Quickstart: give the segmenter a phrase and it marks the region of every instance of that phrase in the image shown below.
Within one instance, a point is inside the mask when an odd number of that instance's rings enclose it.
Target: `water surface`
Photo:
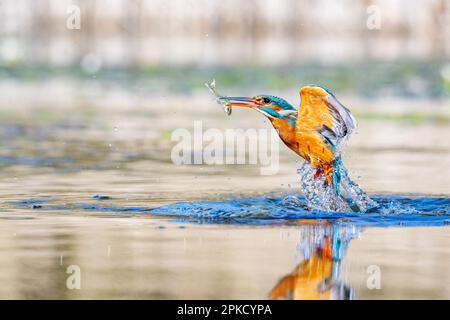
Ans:
[[[203,119],[205,127],[224,128],[269,127],[258,114],[235,111],[232,121],[216,109],[206,113],[202,105],[211,105],[207,97],[196,97],[199,107],[187,112],[186,107],[170,100],[155,102],[165,106],[164,110],[142,104],[150,97],[137,97],[131,101],[106,93],[102,98],[110,105],[66,101],[56,106],[36,101],[14,105],[14,99],[3,101],[0,122],[0,283],[0,298],[140,298],[246,299],[300,297],[303,291],[316,296],[315,287],[322,286],[321,298],[450,298],[449,172],[450,150],[448,124],[370,119],[361,120],[358,132],[351,139],[343,158],[352,176],[381,206],[367,213],[333,213],[307,210],[299,188],[297,157],[280,144],[280,168],[276,175],[261,177],[258,166],[242,165],[218,166],[174,166],[170,160],[170,131],[178,127],[191,128],[194,120]],[[321,274],[307,292],[301,280],[309,263],[333,268],[334,272]],[[81,271],[81,290],[69,290],[66,285],[69,265],[78,265]],[[381,289],[370,289],[367,284],[369,266],[377,266],[381,272]],[[292,279],[290,296],[282,290],[283,279]]]

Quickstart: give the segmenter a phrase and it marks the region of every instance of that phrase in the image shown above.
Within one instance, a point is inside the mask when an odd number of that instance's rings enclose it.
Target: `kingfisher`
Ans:
[[[356,121],[350,111],[341,103],[331,91],[323,87],[315,85],[308,85],[299,89],[300,99],[299,109],[295,108],[284,99],[273,95],[259,95],[252,97],[236,97],[222,96],[218,98],[225,107],[244,107],[254,109],[267,117],[279,135],[284,144],[301,157],[307,161],[317,170],[314,177],[316,179],[323,175],[327,185],[332,187],[336,195],[339,195],[341,175],[340,169],[341,165],[340,148],[341,142],[348,138],[356,127]],[[232,113],[229,108],[228,114]]]

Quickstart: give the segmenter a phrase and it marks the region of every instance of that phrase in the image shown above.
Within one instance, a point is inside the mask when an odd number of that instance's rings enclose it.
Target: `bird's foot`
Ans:
[[[314,180],[317,180],[321,175],[322,173],[323,175],[323,170],[320,166],[320,168],[318,168],[314,176]]]
[[[330,165],[324,165],[323,169],[323,173],[324,173],[326,181],[329,186],[332,186],[333,182],[332,178],[333,174],[333,167]]]
[[[332,184],[333,168],[333,167],[329,165],[323,165],[323,166],[318,168],[314,176],[315,181],[316,180],[323,174],[325,178],[325,184],[329,186],[333,185]]]

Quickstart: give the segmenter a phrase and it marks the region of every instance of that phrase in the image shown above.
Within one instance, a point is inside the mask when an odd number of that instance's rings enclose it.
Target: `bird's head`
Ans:
[[[270,119],[278,119],[285,120],[291,122],[296,118],[292,117],[297,111],[294,107],[285,100],[281,98],[271,95],[260,95],[252,97],[224,97],[232,107],[245,107],[254,109],[263,114]],[[295,120],[294,125],[295,127]]]

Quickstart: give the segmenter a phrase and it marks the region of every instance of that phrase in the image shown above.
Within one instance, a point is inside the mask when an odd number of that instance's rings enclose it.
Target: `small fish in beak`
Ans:
[[[229,116],[231,115],[232,111],[232,104],[227,97],[221,95],[216,91],[215,80],[214,80],[210,83],[205,83],[205,85],[211,92],[216,98],[217,103],[221,105],[222,105],[224,112]]]
[[[215,79],[210,83],[205,83],[205,86],[213,93],[216,98],[217,103],[223,106],[223,110],[227,115],[231,115],[232,107],[238,106],[240,107],[255,108],[265,105],[258,98],[248,97],[237,97],[223,96],[218,93],[215,88]]]

